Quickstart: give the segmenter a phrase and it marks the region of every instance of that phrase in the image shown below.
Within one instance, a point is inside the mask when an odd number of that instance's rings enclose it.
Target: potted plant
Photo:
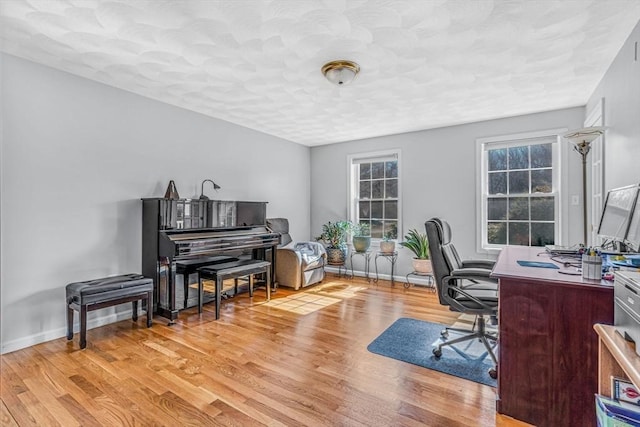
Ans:
[[[346,257],[346,242],[347,236],[352,227],[351,221],[341,221],[333,222],[329,221],[322,226],[322,233],[316,240],[321,241],[325,244],[327,255],[327,263],[331,265],[344,265]]]
[[[419,274],[430,274],[432,270],[431,262],[429,258],[429,243],[426,234],[420,233],[415,229],[411,229],[404,237],[404,241],[399,244],[409,249],[414,253],[413,264],[414,271]]]
[[[355,252],[365,252],[369,249],[371,242],[370,232],[370,228],[369,223],[363,222],[358,224],[355,224],[351,227],[352,231],[352,241],[354,248]]]
[[[385,253],[393,253],[395,250],[395,242],[393,239],[393,234],[392,232],[388,232],[384,234],[383,239],[379,244],[380,248],[380,252]]]

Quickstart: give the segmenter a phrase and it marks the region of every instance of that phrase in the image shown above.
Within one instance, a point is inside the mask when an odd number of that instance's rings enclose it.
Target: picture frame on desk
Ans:
[[[612,391],[612,399],[628,402],[636,405],[640,405],[640,392],[636,386],[629,381],[625,379],[613,376],[611,377],[612,383],[611,389]]]

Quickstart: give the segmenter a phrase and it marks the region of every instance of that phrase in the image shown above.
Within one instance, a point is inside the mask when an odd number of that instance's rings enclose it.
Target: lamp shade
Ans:
[[[332,61],[324,65],[321,70],[323,74],[327,79],[329,81],[337,85],[345,85],[350,83],[356,76],[360,70],[359,65],[354,62],[346,60],[338,60],[336,61]]]
[[[581,129],[569,131],[562,136],[575,144],[586,143],[590,143],[596,139],[603,134],[606,128],[601,126],[597,127],[589,127]]]

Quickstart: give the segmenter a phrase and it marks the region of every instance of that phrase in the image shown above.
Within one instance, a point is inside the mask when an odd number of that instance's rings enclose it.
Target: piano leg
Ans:
[[[220,313],[221,299],[222,289],[223,279],[220,275],[216,275],[216,280],[215,278],[216,286],[216,292],[215,299],[216,297],[215,308],[215,318],[217,321],[220,317]]]

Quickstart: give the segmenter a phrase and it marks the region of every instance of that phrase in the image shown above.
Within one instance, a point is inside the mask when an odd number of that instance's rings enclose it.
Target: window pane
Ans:
[[[490,173],[488,177],[489,179],[489,194],[507,194],[507,172],[497,172],[495,173]]]
[[[375,220],[371,221],[371,237],[374,238],[382,238],[383,236],[383,222],[380,220]]]
[[[396,219],[398,218],[397,211],[397,202],[395,201],[385,201],[384,204],[384,218],[387,219]]]
[[[373,180],[375,181],[371,181],[372,185],[372,198],[375,199],[380,199],[384,197],[384,180]]]
[[[386,178],[396,178],[398,175],[397,161],[386,161],[385,164],[386,174]]]
[[[383,202],[381,201],[372,201],[371,204],[371,218],[379,218],[379,219],[383,218]]]
[[[507,156],[507,149],[496,149],[492,150],[488,150],[488,171],[506,170],[507,168],[506,156]]]
[[[503,198],[491,198],[487,200],[488,216],[488,220],[505,220],[507,217],[507,199]]]
[[[371,177],[371,164],[369,163],[362,163],[364,164],[360,164],[360,174],[359,179],[370,179]]]
[[[359,198],[362,199],[366,199],[371,198],[371,181],[360,181],[360,185]]]
[[[371,210],[370,203],[372,202],[366,201],[360,201],[359,204],[359,218],[362,219],[367,219],[371,217]]]
[[[509,220],[529,220],[529,198],[523,197],[516,198],[509,198]]]
[[[487,236],[489,244],[506,244],[506,235],[507,235],[506,231],[507,227],[505,222],[489,222],[488,225]]]
[[[531,220],[553,221],[555,216],[554,201],[554,197],[531,197]]]
[[[397,198],[398,196],[398,180],[396,179],[390,179],[385,181],[385,198]]]
[[[554,223],[531,223],[531,246],[543,246],[555,243],[554,238]]]
[[[540,145],[535,145],[531,146],[531,167],[533,168],[552,167],[552,144],[542,144]]]
[[[509,163],[508,167],[510,170],[517,169],[524,169],[529,168],[528,146],[523,146],[519,147],[512,147],[508,149]]]
[[[391,239],[397,239],[397,222],[395,221],[385,221],[384,224],[384,233],[383,237],[387,236]]]
[[[509,172],[509,194],[514,194],[529,193],[529,171],[519,171],[517,172]]]
[[[529,246],[529,223],[509,223],[509,245],[516,245]]]
[[[531,170],[531,192],[552,193],[552,169],[545,169],[543,170]]]
[[[384,178],[384,162],[376,162],[371,164],[371,177],[375,179],[376,178]]]

